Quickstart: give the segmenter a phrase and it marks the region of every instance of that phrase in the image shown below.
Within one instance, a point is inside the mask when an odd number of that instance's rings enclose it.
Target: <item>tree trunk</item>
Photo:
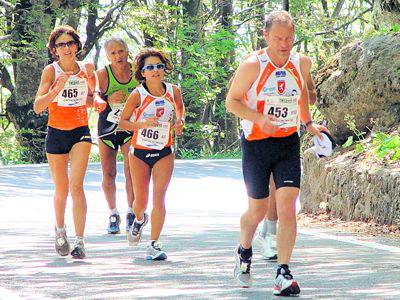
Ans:
[[[33,104],[35,96],[40,80],[42,70],[48,62],[48,50],[44,47],[32,47],[26,46],[37,40],[46,40],[51,28],[52,19],[47,5],[47,1],[20,1],[17,5],[14,13],[15,27],[12,33],[13,37],[13,50],[11,54],[14,61],[14,75],[15,89],[13,95],[6,101],[7,113],[17,132],[17,139],[21,145],[25,149],[24,153],[25,159],[29,162],[41,162],[45,161],[44,142],[47,120],[47,114],[45,113],[37,117],[33,110]]]
[[[376,28],[391,28],[395,24],[400,24],[400,0],[375,0],[373,9],[374,19],[374,24]]]
[[[217,132],[216,140],[214,144],[214,152],[220,151],[222,147],[221,143],[221,139],[223,143],[223,148],[226,149],[236,141],[238,137],[237,119],[234,115],[229,113],[224,109],[223,117],[217,121],[219,125],[218,127],[220,131]],[[227,83],[232,75],[232,65],[234,58],[234,49],[230,52],[226,53],[225,57],[218,64],[222,65],[226,71],[226,75],[221,82],[224,86],[220,86],[221,92],[217,94],[216,101],[217,104],[216,107],[224,107],[224,104],[227,92]],[[233,0],[224,0],[219,2],[220,12],[221,28],[233,34],[232,24],[233,4]],[[222,132],[225,135],[221,135]]]
[[[289,12],[290,5],[289,4],[289,0],[283,0],[282,3],[283,10],[284,10],[288,12]]]

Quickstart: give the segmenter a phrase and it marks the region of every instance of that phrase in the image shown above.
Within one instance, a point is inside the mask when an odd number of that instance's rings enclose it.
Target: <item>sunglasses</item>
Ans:
[[[142,68],[142,71],[153,71],[151,70],[159,69],[164,70],[165,68],[165,64],[161,63],[157,64],[153,64],[147,65]]]
[[[55,47],[58,48],[64,48],[68,46],[69,47],[71,47],[77,44],[75,41],[72,40],[67,42],[62,42],[55,44]]]

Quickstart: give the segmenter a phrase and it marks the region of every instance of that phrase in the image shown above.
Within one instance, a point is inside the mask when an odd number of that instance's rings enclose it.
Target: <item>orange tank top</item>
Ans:
[[[85,66],[83,62],[78,61],[78,63],[80,70],[77,74],[70,76],[64,87],[57,96],[50,104],[48,107],[49,111],[48,126],[63,130],[71,130],[79,127],[88,125],[88,116],[86,102],[88,90],[87,76],[85,70]],[[55,72],[55,80],[51,88],[53,88],[57,82],[59,75],[63,72],[57,61],[52,64]]]

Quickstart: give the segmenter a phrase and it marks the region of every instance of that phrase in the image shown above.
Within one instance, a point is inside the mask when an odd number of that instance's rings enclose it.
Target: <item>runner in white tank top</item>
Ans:
[[[184,121],[185,110],[180,90],[177,86],[164,82],[165,72],[172,70],[173,66],[165,54],[161,51],[153,48],[142,50],[135,58],[135,78],[142,83],[139,87],[135,89],[129,97],[122,113],[119,126],[126,130],[133,130],[134,134],[129,158],[135,198],[133,209],[136,218],[128,234],[129,245],[137,245],[141,238],[141,233],[149,218],[145,212],[148,203],[150,178],[153,177],[153,204],[150,239],[146,252],[146,260],[165,260],[167,256],[158,241],[162,230],[165,218],[165,196],[172,174],[174,164],[173,145],[173,131],[178,135],[182,134]]]

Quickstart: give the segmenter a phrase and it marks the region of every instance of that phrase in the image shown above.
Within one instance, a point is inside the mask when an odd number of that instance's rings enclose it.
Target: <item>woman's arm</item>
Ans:
[[[44,111],[53,100],[54,100],[65,85],[65,84],[72,72],[67,72],[60,75],[56,80],[56,85],[52,88],[51,87],[55,80],[54,75],[55,77],[54,67],[51,65],[47,65],[44,69],[42,73],[41,80],[35,99],[33,107],[34,111],[38,114]]]
[[[174,126],[175,128],[175,133],[180,136],[183,132],[183,127],[185,123],[185,108],[180,89],[176,86],[174,84],[173,89],[174,95],[174,99],[176,110],[176,122]]]

